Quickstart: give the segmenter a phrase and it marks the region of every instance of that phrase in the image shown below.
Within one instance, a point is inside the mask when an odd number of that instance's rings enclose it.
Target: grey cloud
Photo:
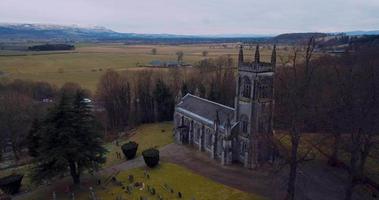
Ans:
[[[0,22],[37,23],[96,25],[104,26],[122,32],[155,33],[203,34],[252,33],[274,33],[304,31],[341,31],[379,29],[379,1],[374,0],[264,0],[142,0],[34,0],[0,0]]]

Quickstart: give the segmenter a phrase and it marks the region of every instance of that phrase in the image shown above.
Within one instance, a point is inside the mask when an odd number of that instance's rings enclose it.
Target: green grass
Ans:
[[[134,189],[131,194],[126,194],[122,188],[112,183],[109,184],[105,190],[98,188],[96,190],[99,197],[104,200],[112,200],[121,195],[124,199],[137,199],[141,196],[147,197],[149,199],[157,199],[157,195],[150,195],[145,187],[148,185],[155,188],[157,193],[164,197],[164,199],[177,199],[177,192],[181,192],[183,196],[183,199],[190,199],[193,197],[198,200],[251,200],[265,199],[263,197],[246,193],[233,188],[228,187],[196,174],[184,168],[174,164],[168,163],[161,163],[159,166],[153,169],[145,168],[139,168],[121,172],[117,177],[117,180],[121,181],[125,186],[131,184],[128,180],[128,175],[133,175],[135,178],[134,182],[143,182],[145,186],[144,190]],[[164,184],[166,184],[175,191],[173,194],[165,189]],[[146,169],[150,177],[149,179],[145,178],[144,175]],[[85,199],[83,194],[79,199]]]
[[[108,167],[120,163],[124,161],[124,159],[117,159],[116,152],[122,153],[121,149],[121,145],[129,141],[134,141],[139,144],[137,154],[137,156],[141,155],[141,152],[146,149],[153,147],[159,148],[164,146],[173,142],[172,129],[173,127],[172,122],[165,122],[161,123],[145,124],[140,126],[136,129],[136,133],[132,137],[124,139],[119,140],[120,147],[113,143],[109,143],[105,145],[108,151],[107,157],[107,161],[103,167]]]

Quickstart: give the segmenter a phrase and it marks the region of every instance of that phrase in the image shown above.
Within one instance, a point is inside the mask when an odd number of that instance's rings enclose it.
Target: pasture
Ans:
[[[120,71],[135,69],[142,69],[153,60],[168,61],[176,61],[177,57],[176,52],[181,51],[184,53],[183,62],[194,65],[201,60],[207,58],[215,58],[224,55],[230,55],[236,60],[238,53],[238,44],[228,44],[227,46],[208,44],[184,45],[129,45],[112,43],[114,44],[77,44],[75,51],[41,52],[17,51],[0,51],[0,71],[7,75],[0,77],[3,79],[25,79],[37,81],[45,81],[60,86],[67,82],[74,82],[79,83],[82,87],[95,91],[99,79],[104,72],[108,69],[112,69]],[[260,51],[262,60],[269,61],[271,54],[271,48],[265,47],[261,47]],[[246,46],[244,54],[247,60],[253,59],[254,48],[249,50]],[[154,55],[150,52],[154,47],[158,52]],[[209,55],[203,56],[202,51],[207,51]],[[285,50],[277,52],[278,54],[285,53]]]

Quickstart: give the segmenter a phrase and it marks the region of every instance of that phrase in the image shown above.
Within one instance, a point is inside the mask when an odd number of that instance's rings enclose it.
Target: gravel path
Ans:
[[[183,166],[201,175],[228,186],[247,192],[261,195],[273,199],[278,199],[282,200],[285,193],[286,185],[287,169],[285,168],[274,174],[263,169],[255,170],[250,170],[237,165],[227,166],[221,166],[218,161],[211,160],[204,152],[199,152],[197,149],[186,146],[174,144],[170,144],[161,149],[161,156],[163,161],[170,162]],[[299,167],[297,182],[297,199],[312,200],[336,200],[343,199],[345,180],[346,182],[346,170],[329,167],[324,163],[319,161],[311,161]]]

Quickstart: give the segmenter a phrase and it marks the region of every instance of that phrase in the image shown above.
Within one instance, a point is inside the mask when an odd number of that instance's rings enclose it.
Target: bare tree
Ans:
[[[98,87],[97,94],[97,98],[105,108],[107,112],[108,123],[109,127],[113,130],[121,130],[128,125],[130,108],[131,94],[130,89],[129,82],[123,78],[120,74],[114,71],[108,70],[101,78]]]
[[[379,49],[374,47],[361,47],[352,53],[345,55],[343,65],[336,69],[338,75],[341,83],[339,88],[343,105],[343,114],[345,114],[344,125],[347,129],[350,139],[348,147],[348,151],[350,155],[349,169],[350,181],[346,188],[345,200],[351,200],[356,186],[365,182],[365,167],[368,157],[375,146],[379,144],[377,136],[379,128],[379,104],[378,100],[379,88],[379,69],[378,71],[379,60],[376,55],[378,55]]]
[[[21,93],[10,90],[0,93],[0,116],[1,120],[0,126],[2,130],[5,134],[5,138],[9,138],[11,142],[14,155],[17,160],[20,158],[21,149],[23,148],[26,137],[32,122],[33,108],[33,102],[31,98]]]
[[[184,55],[183,51],[178,51],[177,53],[176,51],[177,61],[179,65],[183,63],[183,59]]]
[[[158,49],[155,48],[151,49],[151,53],[152,55],[156,55],[157,54],[157,50]]]
[[[276,117],[284,129],[288,130],[291,144],[290,154],[288,159],[289,165],[289,174],[288,178],[286,199],[291,200],[295,199],[295,189],[298,164],[308,158],[309,151],[303,155],[299,156],[299,148],[301,137],[305,127],[306,120],[309,114],[310,108],[310,102],[312,97],[311,90],[313,78],[314,66],[310,63],[315,45],[315,41],[312,37],[308,42],[304,57],[304,63],[300,64],[298,60],[301,52],[299,48],[295,48],[291,59],[292,66],[283,66],[278,70],[276,96]]]

